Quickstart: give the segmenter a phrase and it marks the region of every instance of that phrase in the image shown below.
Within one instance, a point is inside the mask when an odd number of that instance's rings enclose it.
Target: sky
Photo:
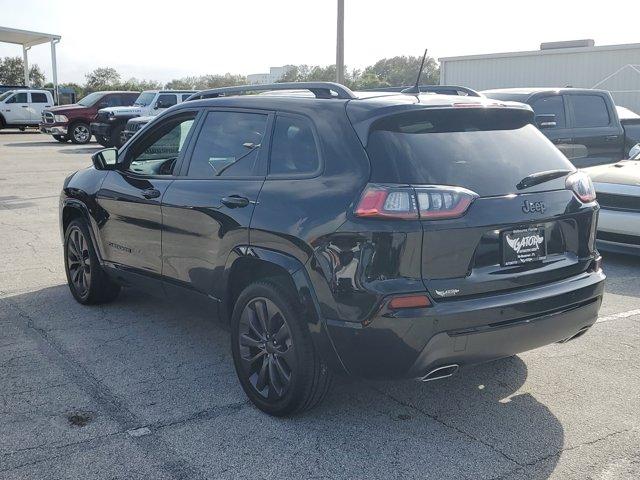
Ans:
[[[268,72],[269,67],[290,64],[328,65],[335,62],[336,14],[337,0],[223,0],[166,2],[141,0],[122,0],[75,2],[63,0],[0,0],[0,26],[62,35],[58,50],[58,78],[60,83],[69,82],[84,83],[86,73],[98,67],[114,67],[126,78],[152,79],[163,82],[189,75],[234,73],[243,74]],[[594,2],[531,0],[452,2],[417,0],[345,0],[345,62],[348,68],[362,68],[382,58],[403,55],[419,56],[428,47],[430,57],[438,57],[539,49],[540,42],[592,38],[599,45],[640,42],[640,29],[625,19],[638,18],[640,2],[611,0],[596,7]],[[31,48],[29,59],[40,66],[51,81],[50,46],[42,45]],[[22,55],[21,46],[0,43],[0,57]]]

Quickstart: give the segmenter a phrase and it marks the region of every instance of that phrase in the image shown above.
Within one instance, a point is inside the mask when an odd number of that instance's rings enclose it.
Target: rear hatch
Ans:
[[[476,107],[472,108],[439,108],[421,109],[385,117],[372,124],[366,147],[372,166],[371,185],[413,190],[423,230],[421,269],[424,284],[434,299],[457,298],[515,289],[545,283],[575,275],[588,269],[592,261],[597,204],[592,201],[585,203],[565,184],[576,168],[531,123],[531,111],[521,109]]]

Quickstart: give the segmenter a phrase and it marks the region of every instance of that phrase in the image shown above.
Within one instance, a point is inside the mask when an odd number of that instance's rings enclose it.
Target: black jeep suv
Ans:
[[[113,301],[121,286],[132,285],[166,297],[203,301],[215,316],[230,323],[234,363],[241,385],[254,404],[269,414],[284,415],[314,407],[325,395],[335,372],[370,378],[415,378],[427,381],[452,375],[459,367],[499,358],[582,335],[596,320],[602,297],[604,276],[594,243],[598,206],[590,179],[578,170],[534,127],[532,109],[475,96],[373,92],[355,94],[341,85],[322,82],[224,88],[202,92],[163,113],[119,150],[107,149],[93,155],[94,167],[76,172],[65,181],[59,204],[68,285],[77,301],[84,304]],[[265,89],[274,91],[250,96],[247,92]]]

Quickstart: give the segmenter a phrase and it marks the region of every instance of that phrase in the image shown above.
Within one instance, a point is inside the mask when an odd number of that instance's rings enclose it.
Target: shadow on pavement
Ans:
[[[66,359],[58,368],[74,365],[87,377],[88,393],[96,397],[97,415],[109,415],[101,411],[101,398],[116,398],[139,425],[148,425],[168,442],[184,462],[197,464],[201,471],[210,473],[229,466],[237,478],[251,476],[251,469],[260,468],[261,473],[292,478],[304,471],[305,476],[376,478],[490,478],[508,476],[544,459],[543,467],[527,473],[524,478],[546,479],[554,472],[564,440],[564,430],[558,418],[531,393],[520,390],[527,378],[527,366],[518,356],[466,369],[454,378],[426,383],[413,381],[373,382],[340,378],[323,404],[313,411],[288,419],[270,418],[249,405],[237,381],[230,352],[228,331],[205,311],[152,298],[131,289],[124,290],[114,304],[86,307],[74,302],[65,284],[3,299],[21,312],[8,322],[25,322]],[[52,402],[45,397],[40,403]]]

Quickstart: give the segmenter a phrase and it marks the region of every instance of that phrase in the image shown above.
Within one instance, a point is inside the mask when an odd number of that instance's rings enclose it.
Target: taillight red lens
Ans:
[[[443,186],[422,186],[414,188],[410,187],[396,187],[376,185],[369,185],[365,190],[355,210],[356,216],[363,217],[411,219],[424,219],[429,220],[457,218],[465,214],[472,202],[479,196],[475,192],[459,187]]]
[[[458,218],[465,214],[471,204],[478,196],[475,192],[459,187],[437,186],[416,188],[420,217],[422,219],[443,219]]]
[[[414,193],[412,188],[397,188],[373,185],[366,188],[356,208],[355,212],[356,216],[363,217],[395,218],[406,219],[418,219],[418,212]]]
[[[590,177],[585,172],[577,171],[567,177],[565,182],[566,188],[572,190],[577,197],[584,203],[588,203],[593,202],[596,198],[596,194],[595,189]]]

